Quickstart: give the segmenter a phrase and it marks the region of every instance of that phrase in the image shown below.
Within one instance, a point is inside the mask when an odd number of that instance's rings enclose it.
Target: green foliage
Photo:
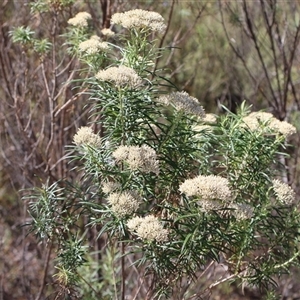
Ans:
[[[75,0],[33,0],[35,1],[31,1],[29,4],[31,10],[31,14],[38,13],[44,13],[48,12],[52,9],[53,9],[57,11],[61,10],[74,4]]]
[[[10,34],[14,43],[18,43],[22,45],[25,49],[29,50],[33,49],[34,53],[35,51],[42,59],[48,53],[51,48],[52,44],[50,43],[48,39],[35,39],[34,36],[34,31],[33,31],[28,27],[19,26],[12,31],[11,30]]]
[[[39,0],[31,2],[30,3],[31,12],[32,14],[37,12],[41,13],[46,12],[49,10],[49,5],[48,1],[42,0]]]
[[[41,55],[43,55],[47,53],[50,49],[52,44],[46,39],[41,39],[43,40],[34,40],[34,51]]]
[[[108,247],[99,253],[89,253],[88,258],[88,263],[80,267],[78,271],[80,275],[84,280],[88,284],[82,284],[81,294],[85,299],[89,299],[93,300],[97,297],[100,297],[105,300],[113,299],[117,294],[116,288],[119,283],[115,275],[117,273],[120,271],[120,267],[118,264],[119,258],[119,252],[115,253],[115,248],[114,246]],[[101,261],[95,260],[95,255],[101,257]]]
[[[56,244],[58,250],[57,279],[61,286],[90,286],[87,296],[100,294],[124,299],[126,278],[125,261],[127,257],[133,257],[132,263],[139,277],[148,282],[148,294],[152,299],[168,297],[180,290],[182,300],[189,294],[189,289],[180,289],[182,280],[200,280],[206,269],[214,265],[226,265],[227,271],[218,279],[197,290],[197,297],[225,281],[234,281],[256,286],[264,290],[271,290],[276,284],[276,277],[288,272],[290,265],[297,265],[299,213],[294,203],[285,201],[294,197],[286,183],[275,184],[273,179],[282,177],[280,160],[285,157],[286,140],[294,131],[294,127],[263,113],[252,115],[244,102],[236,115],[228,111],[224,116],[205,116],[199,102],[185,93],[178,92],[166,96],[166,87],[171,88],[170,79],[164,78],[162,72],[155,69],[155,59],[161,55],[161,49],[157,49],[150,27],[143,24],[129,27],[117,45],[110,44],[111,48],[109,52],[98,51],[85,54],[80,51],[80,44],[89,37],[89,27],[72,27],[65,36],[69,51],[85,64],[82,74],[86,73],[91,76],[82,84],[89,87],[92,125],[102,129],[99,134],[86,127],[79,128],[70,151],[69,158],[80,175],[79,183],[65,180],[35,189],[29,197],[32,228],[39,236]],[[79,238],[81,221],[88,231],[97,228],[97,239],[106,239],[105,247],[120,256],[120,272],[114,271],[110,282],[107,277],[112,268],[106,267],[115,259],[106,253],[102,270],[102,284],[94,285],[95,277],[90,274],[81,274],[91,256],[86,255],[85,240]],[[14,33],[14,41],[22,43],[24,34]],[[40,52],[47,47],[45,41],[40,44]],[[28,39],[34,34],[26,29]],[[139,16],[137,24],[143,19],[144,12]],[[91,269],[85,268],[90,273],[94,264],[90,261]],[[96,264],[95,270],[102,269]],[[121,275],[115,280],[115,274]]]
[[[60,207],[60,202],[64,201],[62,189],[55,183],[48,187],[46,185],[41,188],[36,188],[32,194],[27,197],[31,200],[30,205],[30,213],[33,220],[32,226],[32,230],[41,238],[49,238],[54,235],[57,228],[58,223],[58,219],[60,215],[61,208]]]
[[[10,32],[10,34],[14,43],[20,43],[21,45],[25,45],[32,42],[34,32],[28,27],[21,26],[14,29],[14,30]]]

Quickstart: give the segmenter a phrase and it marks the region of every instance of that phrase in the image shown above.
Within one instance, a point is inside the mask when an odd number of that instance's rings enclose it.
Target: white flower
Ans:
[[[158,31],[163,31],[166,29],[166,25],[164,23],[164,19],[160,14],[156,12],[152,12],[139,9],[135,9],[135,10],[128,11],[124,13],[116,13],[112,16],[111,21],[114,24],[118,24],[128,29],[137,28],[148,28],[155,32]]]
[[[117,190],[121,188],[121,184],[119,182],[107,181],[108,182],[103,182],[102,185],[102,191],[107,194],[108,194]]]
[[[162,96],[158,98],[158,101],[166,105],[168,105],[173,104],[176,109],[185,111],[187,113],[193,114],[199,116],[200,118],[204,118],[205,116],[205,112],[203,108],[199,103],[197,99],[188,95],[189,94],[183,91],[181,92],[172,92],[171,94]]]
[[[245,220],[250,219],[253,217],[254,213],[254,208],[247,204],[243,204],[237,203],[236,204],[232,204],[228,207],[235,209],[232,211],[232,215],[238,220]]]
[[[296,128],[291,124],[285,121],[281,121],[275,118],[271,113],[261,112],[252,112],[247,116],[243,118],[243,123],[244,121],[243,127],[247,127],[251,130],[253,131],[262,130],[279,134],[283,135],[286,138],[296,133]]]
[[[99,135],[94,134],[92,128],[83,126],[85,127],[83,127],[79,128],[77,132],[74,136],[73,140],[76,145],[79,146],[83,145],[87,145],[95,147],[99,147],[101,144],[101,139]]]
[[[114,83],[117,86],[128,86],[132,88],[136,88],[142,84],[142,78],[131,68],[121,65],[117,67],[111,67],[105,70],[101,70],[96,74],[95,78],[101,81],[106,81]]]
[[[292,135],[296,133],[297,132],[295,127],[291,124],[285,121],[281,121],[277,119],[275,119],[270,123],[270,127],[275,131],[279,133],[285,137],[286,138],[287,138]]]
[[[101,30],[101,33],[105,36],[110,37],[115,35],[115,34],[112,30],[108,28],[105,28]]]
[[[68,24],[79,27],[87,27],[88,25],[88,20],[91,19],[91,15],[89,13],[85,12],[79,12],[76,16],[68,20]]]
[[[206,114],[205,113],[205,117],[203,119],[204,122],[209,123],[216,123],[217,119],[215,115],[210,113]]]
[[[122,161],[126,162],[131,170],[139,170],[142,172],[148,173],[152,172],[158,174],[159,172],[159,161],[157,160],[157,156],[155,150],[150,147],[146,145],[142,145],[141,147],[137,146],[120,146],[113,152],[112,156],[118,161]]]
[[[102,42],[100,38],[97,36],[93,36],[88,40],[84,41],[79,44],[79,50],[88,54],[96,54],[101,51],[106,51],[110,48],[109,47],[107,42]]]
[[[287,184],[279,180],[275,179],[276,180],[272,180],[273,185],[273,189],[275,193],[277,200],[287,205],[290,205],[294,203],[295,201],[296,195],[293,189]]]
[[[121,218],[132,214],[137,211],[140,205],[142,200],[140,195],[137,193],[133,191],[125,191],[121,193],[117,192],[116,192],[109,194],[108,199],[107,197],[108,202],[111,206],[112,211],[119,217]]]
[[[180,186],[179,189],[181,193],[185,193],[187,197],[193,196],[197,196],[201,198],[201,200],[220,200],[226,202],[231,201],[231,193],[228,180],[224,178],[219,176],[212,175],[204,176],[200,175],[194,178],[185,180]]]
[[[143,240],[151,242],[156,240],[158,242],[164,242],[168,241],[168,234],[169,234],[168,230],[163,228],[163,226],[157,217],[153,216],[154,215],[150,215],[143,218],[139,217],[136,217],[132,219],[127,222],[127,226],[129,230],[130,231],[135,234]]]

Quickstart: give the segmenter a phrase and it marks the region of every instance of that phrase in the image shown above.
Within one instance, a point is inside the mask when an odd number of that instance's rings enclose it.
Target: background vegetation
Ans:
[[[256,109],[264,109],[274,114],[278,119],[290,121],[299,129],[299,39],[299,1],[282,2],[273,0],[239,1],[121,1],[114,0],[84,1],[59,0],[39,1],[4,1],[0,3],[1,34],[0,39],[0,151],[0,216],[0,267],[3,271],[0,278],[0,295],[5,299],[42,299],[42,288],[46,283],[50,290],[56,288],[51,257],[55,255],[54,250],[34,238],[23,225],[30,221],[28,214],[28,202],[21,200],[19,190],[37,185],[48,180],[52,182],[64,177],[75,178],[77,174],[70,172],[66,161],[61,159],[65,154],[65,146],[70,144],[77,128],[86,123],[88,109],[85,105],[86,96],[84,88],[78,95],[76,79],[83,79],[79,62],[74,53],[68,51],[69,45],[64,45],[67,21],[79,11],[88,11],[92,16],[96,33],[100,34],[101,29],[110,27],[110,16],[115,13],[137,8],[157,11],[164,16],[168,25],[166,33],[160,36],[159,45],[170,49],[155,61],[158,69],[168,67],[165,71],[172,79],[178,88],[188,91],[191,95],[198,98],[208,112],[224,113],[220,110],[220,104],[225,104],[231,111],[236,112],[236,108],[244,99]],[[297,135],[291,142],[296,147],[287,147],[292,157],[281,162],[286,166],[282,175],[299,195],[299,163],[299,139]],[[226,285],[216,291],[212,297],[233,297],[234,293],[239,300],[249,295],[250,299],[261,298],[259,291],[254,289],[244,289],[244,297],[240,287]],[[296,270],[291,277],[283,277],[279,283],[279,289],[284,299],[297,299],[299,275]],[[101,284],[108,286],[112,283],[112,271],[118,258],[108,251],[97,258],[103,263],[103,279]],[[37,41],[33,43],[20,43],[22,36],[13,42],[10,32],[18,26],[28,27],[28,37]],[[102,240],[95,241],[96,230],[88,237],[95,252],[102,248]]]

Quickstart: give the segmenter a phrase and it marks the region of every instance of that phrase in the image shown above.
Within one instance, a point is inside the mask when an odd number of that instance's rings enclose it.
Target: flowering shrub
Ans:
[[[88,231],[97,228],[97,239],[107,239],[104,247],[120,254],[120,284],[116,279],[113,294],[116,299],[125,299],[127,274],[125,268],[126,258],[134,259],[133,263],[139,266],[138,277],[147,290],[138,299],[154,299],[177,294],[178,299],[197,299],[219,284],[228,281],[251,285],[267,290],[276,285],[276,277],[287,272],[290,266],[297,264],[299,215],[295,194],[286,182],[286,171],[281,163],[289,136],[296,132],[293,125],[277,120],[270,113],[259,112],[251,113],[244,103],[237,115],[229,112],[222,116],[207,115],[198,100],[183,91],[177,91],[167,94],[165,88],[169,82],[154,67],[154,61],[161,53],[152,39],[154,33],[163,31],[165,27],[162,16],[157,13],[139,10],[112,15],[112,23],[120,26],[120,34],[107,30],[102,32],[108,39],[120,35],[121,45],[111,43],[89,33],[88,27],[91,17],[83,11],[68,21],[70,28],[66,36],[71,52],[76,54],[92,75],[83,85],[89,87],[92,124],[80,128],[74,137],[68,158],[78,171],[78,179],[67,179],[34,189],[31,195],[30,213],[33,219],[32,228],[40,237],[57,245],[58,252],[56,277],[60,286],[69,291],[86,282],[79,268],[85,265],[88,251],[82,230],[78,229],[83,221]],[[201,281],[207,272],[220,265],[226,266],[221,275],[206,284]],[[101,290],[91,289],[95,297],[101,295]],[[98,133],[92,128],[102,128]]]

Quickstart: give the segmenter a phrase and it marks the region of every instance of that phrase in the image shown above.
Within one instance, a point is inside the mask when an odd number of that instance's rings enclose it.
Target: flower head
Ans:
[[[274,191],[277,199],[278,200],[282,203],[287,204],[285,205],[290,205],[294,203],[296,195],[293,189],[287,184],[279,180],[275,179],[276,180],[272,180],[273,188]]]
[[[222,208],[224,206],[223,203],[218,200],[201,200],[199,203],[199,210],[206,213],[214,210],[218,210]]]
[[[274,118],[270,124],[270,127],[276,132],[277,132],[282,135],[286,138],[287,138],[292,135],[296,133],[297,131],[295,127],[291,124],[285,121],[281,121],[277,119]]]
[[[85,12],[79,12],[76,16],[68,20],[68,24],[79,27],[87,27],[88,25],[88,20],[92,19],[91,18],[91,15],[89,13]]]
[[[114,83],[117,86],[128,86],[132,88],[136,88],[142,84],[142,79],[132,68],[121,65],[117,67],[111,67],[105,70],[101,70],[97,73],[95,77],[99,80],[102,81],[106,81]]]
[[[121,193],[117,192],[116,192],[109,194],[108,199],[107,197],[108,202],[111,206],[112,211],[119,217],[122,218],[128,215],[130,215],[137,211],[140,205],[142,200],[140,195],[137,193],[133,191],[126,191]]]
[[[283,135],[286,138],[290,136],[295,133],[296,133],[296,128],[292,125],[285,121],[281,121],[275,118],[271,113],[261,112],[252,112],[247,116],[243,118],[243,122],[244,122],[243,126],[247,126],[250,130],[255,131],[260,130],[264,130],[275,133]]]
[[[101,139],[99,135],[94,134],[92,128],[83,126],[85,127],[83,127],[79,128],[73,139],[74,143],[78,146],[87,145],[95,147],[99,147],[101,143]]]
[[[102,191],[107,194],[108,194],[117,190],[121,188],[121,184],[119,182],[107,181],[102,183]]]
[[[128,11],[124,13],[116,13],[112,16],[111,21],[114,24],[118,24],[124,27],[124,28],[131,29],[137,28],[141,29],[144,28],[148,28],[155,32],[158,31],[163,31],[166,29],[166,25],[164,23],[164,19],[160,14],[156,12],[152,12],[139,9],[135,9],[135,10]]]
[[[122,161],[126,162],[131,170],[139,170],[142,172],[148,173],[152,172],[158,174],[159,172],[159,162],[157,158],[155,150],[146,145],[142,145],[141,147],[137,146],[121,146],[114,151],[112,155],[117,161]]]
[[[122,145],[120,146],[113,152],[112,156],[118,161],[124,161],[128,158],[129,152],[129,146],[126,146]]]
[[[111,37],[115,35],[115,34],[112,30],[108,28],[105,28],[101,30],[101,32],[104,36]]]
[[[236,204],[232,204],[229,206],[235,210],[232,211],[232,215],[238,220],[245,220],[250,219],[252,218],[254,214],[254,210],[253,207],[247,204],[243,204],[237,203]]]
[[[218,200],[222,201],[227,202],[231,200],[231,192],[229,188],[229,184],[228,180],[224,178],[219,176],[212,175],[204,176],[200,175],[194,178],[186,180],[181,184],[179,189],[181,193],[185,193],[188,197],[193,196],[197,196],[201,198],[201,200]]]
[[[204,116],[203,121],[206,123],[212,123],[210,124],[216,123],[217,119],[215,115],[210,113],[206,114],[205,113],[205,118]]]
[[[79,44],[79,50],[88,54],[95,54],[101,51],[106,51],[110,48],[109,47],[107,42],[102,42],[100,38],[99,37],[94,35],[88,40],[84,41]]]
[[[247,126],[251,131],[257,130],[261,128],[261,123],[267,123],[271,121],[274,117],[271,113],[261,112],[252,112],[247,116],[243,118],[243,122],[244,122],[243,126]]]
[[[157,217],[153,216],[154,215],[150,215],[143,218],[139,217],[136,217],[132,219],[127,222],[127,226],[129,230],[143,240],[151,242],[156,240],[158,242],[166,242],[168,239],[168,230],[163,228],[163,226]]]
[[[158,101],[166,105],[168,105],[173,104],[177,110],[182,110],[188,113],[196,115],[202,118],[206,117],[205,116],[205,112],[203,108],[199,103],[197,99],[188,95],[189,94],[183,91],[181,92],[172,92],[171,94],[162,96],[158,98]]]

